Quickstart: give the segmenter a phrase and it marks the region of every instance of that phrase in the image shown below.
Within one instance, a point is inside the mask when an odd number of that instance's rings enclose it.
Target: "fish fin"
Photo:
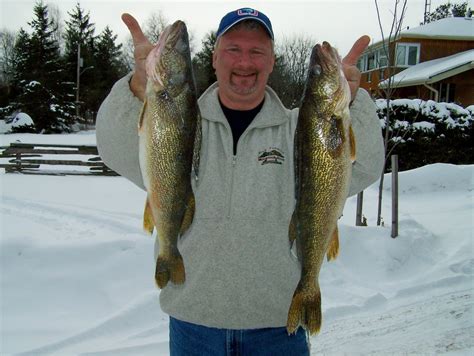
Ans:
[[[143,105],[140,112],[138,126],[138,130],[140,134],[144,129],[143,126],[144,119],[147,103],[147,101],[145,97]]]
[[[143,227],[144,231],[151,235],[153,234],[153,232],[155,225],[151,207],[149,199],[147,198],[146,200],[144,212],[143,217]]]
[[[181,226],[180,232],[180,236],[183,236],[184,234],[188,229],[191,225],[194,217],[195,209],[195,198],[193,192],[191,192],[189,196],[186,208]]]
[[[319,286],[315,281],[310,284],[305,285],[300,281],[294,293],[288,313],[287,326],[287,331],[289,335],[295,333],[300,325],[312,335],[320,331],[322,319],[321,308],[321,295]]]
[[[194,143],[193,154],[193,168],[196,180],[199,178],[200,153],[201,148],[202,134],[202,120],[199,111],[197,117],[196,130]]]
[[[356,158],[356,143],[355,136],[353,131],[352,124],[349,128],[349,132],[350,148],[350,156],[351,162],[355,162]]]
[[[295,211],[294,211],[291,218],[289,226],[289,238],[290,246],[292,247],[294,242],[295,242],[297,236],[296,221],[296,215]]]
[[[302,175],[301,176],[300,168],[301,170],[303,165],[300,161],[303,159],[301,150],[302,146],[299,131],[297,127],[295,131],[294,144],[294,171],[295,193],[295,200],[297,201],[299,198],[300,193],[299,192],[300,188],[299,184],[299,180]]]
[[[168,283],[170,281],[175,284],[183,284],[185,281],[185,269],[182,257],[178,250],[176,248],[173,253],[159,255],[156,262],[155,277],[155,281],[157,285],[162,290]]]
[[[337,224],[330,240],[329,245],[327,251],[327,260],[330,261],[336,259],[339,253],[339,244],[338,229]]]

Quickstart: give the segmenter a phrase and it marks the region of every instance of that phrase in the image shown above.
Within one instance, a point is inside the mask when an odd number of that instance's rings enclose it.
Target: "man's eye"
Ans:
[[[253,49],[251,52],[251,54],[256,55],[263,55],[266,53],[263,50],[259,49]]]

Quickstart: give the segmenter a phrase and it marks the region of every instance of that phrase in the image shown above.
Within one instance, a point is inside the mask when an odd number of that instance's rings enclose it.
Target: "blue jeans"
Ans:
[[[170,352],[171,356],[285,356],[306,356],[310,355],[309,346],[305,331],[300,327],[295,334],[289,335],[285,327],[256,329],[247,329],[241,330],[210,328],[178,320],[174,318],[170,317]]]

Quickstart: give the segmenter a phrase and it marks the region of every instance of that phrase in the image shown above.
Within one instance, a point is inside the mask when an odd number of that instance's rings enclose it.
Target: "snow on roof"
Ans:
[[[400,38],[422,38],[445,39],[468,40],[474,40],[474,21],[472,18],[460,17],[449,17],[425,24],[411,29],[405,30],[400,33]]]
[[[425,84],[430,84],[444,79],[474,68],[474,49],[458,53],[453,55],[424,62],[408,68],[398,73],[392,77],[392,86],[393,88]],[[388,84],[388,79],[383,81],[379,85],[380,88],[385,88]]]
[[[470,40],[474,41],[474,18],[456,17],[451,17],[442,19],[412,28],[407,30],[404,30],[397,36],[396,40],[403,38],[425,38],[447,40]],[[370,52],[379,46],[384,42],[380,39],[374,42],[363,52],[365,53]]]

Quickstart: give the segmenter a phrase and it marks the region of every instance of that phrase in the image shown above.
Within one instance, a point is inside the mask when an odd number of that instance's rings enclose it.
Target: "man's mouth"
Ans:
[[[239,77],[248,78],[255,76],[256,74],[255,72],[245,73],[233,72],[232,74],[235,76]]]

